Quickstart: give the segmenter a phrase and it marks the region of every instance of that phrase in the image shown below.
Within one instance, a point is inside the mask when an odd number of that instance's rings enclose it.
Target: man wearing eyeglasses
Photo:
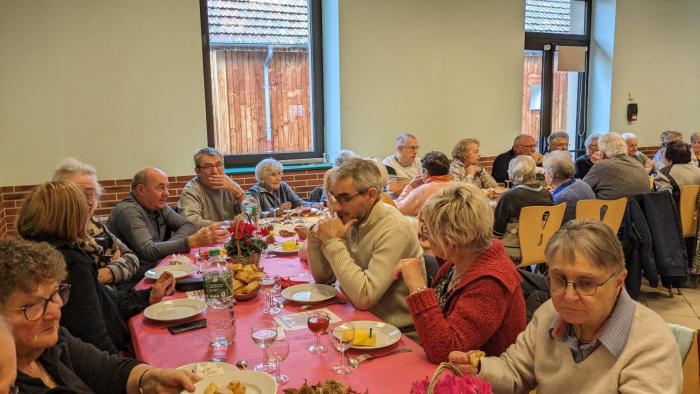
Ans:
[[[241,212],[241,202],[245,193],[238,183],[224,173],[224,166],[223,155],[214,148],[208,147],[197,150],[194,156],[196,176],[186,184],[178,202],[179,212],[198,228],[206,227],[217,221],[231,220]]]
[[[417,155],[419,148],[418,142],[415,136],[409,133],[401,133],[396,140],[396,153],[383,159],[383,164],[386,166],[389,173],[389,181],[386,187],[391,194],[397,196],[401,193],[405,186],[415,178],[421,176],[421,168],[420,159]]]
[[[337,217],[324,219],[312,227],[308,245],[308,260],[316,283],[330,283],[338,281],[343,291],[357,309],[370,311],[386,322],[395,326],[406,332],[414,332],[412,319],[405,299],[409,292],[403,281],[394,281],[392,275],[397,263],[403,258],[419,258],[422,272],[425,278],[422,253],[415,228],[408,219],[394,207],[381,202],[381,174],[376,165],[369,160],[353,158],[327,173],[325,185],[328,206]]]
[[[525,134],[521,134],[514,138],[512,149],[497,156],[493,164],[492,175],[495,180],[500,183],[505,182],[508,178],[508,166],[511,160],[516,157],[522,155],[528,155],[532,157],[538,165],[541,165],[543,157],[544,156],[537,151],[537,144],[535,139],[533,136]]]

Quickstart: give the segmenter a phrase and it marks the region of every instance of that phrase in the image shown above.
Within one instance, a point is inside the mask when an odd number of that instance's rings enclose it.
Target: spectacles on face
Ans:
[[[569,284],[572,284],[574,289],[579,296],[590,296],[594,295],[599,287],[604,285],[617,274],[613,272],[607,279],[602,282],[598,282],[589,278],[580,278],[574,281],[569,281],[564,275],[553,275],[547,276],[547,282],[552,292],[564,293]]]
[[[430,236],[430,232],[429,232],[425,223],[421,222],[420,225],[419,234],[422,238],[426,238]]]
[[[351,201],[356,197],[362,194],[366,193],[366,191],[362,192],[359,192],[353,195],[342,194],[337,196],[331,193],[329,193],[327,197],[328,201],[334,204],[342,204],[340,205],[346,204]]]
[[[66,284],[64,283],[59,286],[57,290],[50,294],[48,298],[33,302],[16,309],[19,310],[23,310],[25,319],[29,321],[35,321],[41,319],[46,312],[49,302],[53,302],[60,307],[64,306],[68,302],[70,291],[70,284]]]
[[[199,166],[196,167],[206,171],[210,171],[214,169],[215,168],[220,169],[218,168],[223,168],[224,166],[222,162],[218,162],[214,164],[208,164],[201,166],[197,165]]]
[[[420,148],[420,146],[401,146],[402,149],[411,150],[409,151],[417,152]]]
[[[532,150],[537,149],[538,145],[536,144],[525,145],[519,144],[518,146],[522,148],[524,148]]]

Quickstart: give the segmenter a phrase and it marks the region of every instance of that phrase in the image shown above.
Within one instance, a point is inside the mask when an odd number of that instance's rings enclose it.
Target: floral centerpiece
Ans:
[[[264,238],[269,234],[269,229],[265,228],[260,228],[239,216],[233,221],[228,230],[231,235],[231,239],[225,246],[228,256],[234,260],[246,264],[253,263],[258,264],[260,258],[260,254],[267,248],[268,244]]]
[[[455,365],[443,362],[438,367],[431,378],[427,378],[412,383],[410,394],[492,394],[492,389],[490,383],[475,376],[463,376],[461,371]],[[442,371],[452,371],[454,374],[448,374],[442,377],[440,376]]]

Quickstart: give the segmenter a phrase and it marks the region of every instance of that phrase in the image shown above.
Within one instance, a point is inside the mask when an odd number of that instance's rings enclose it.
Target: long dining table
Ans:
[[[431,375],[437,366],[428,361],[421,346],[403,334],[397,343],[387,348],[369,351],[348,350],[345,355],[357,356],[363,353],[379,354],[389,350],[405,347],[413,350],[367,361],[347,375],[336,375],[331,368],[338,363],[340,355],[329,342],[328,335],[323,335],[321,341],[330,350],[320,355],[309,352],[307,348],[314,343],[315,337],[307,328],[285,332],[290,347],[289,356],[281,364],[281,372],[289,376],[291,381],[277,390],[281,393],[284,388],[298,388],[306,382],[311,385],[331,378],[360,393],[409,393],[413,382]],[[174,335],[167,330],[169,325],[149,320],[141,313],[130,319],[129,323],[134,351],[137,358],[157,367],[177,367],[191,363],[208,361],[213,355],[208,342],[207,328]],[[235,340],[224,356],[226,361],[232,364],[245,359],[250,368],[262,360],[262,351],[250,338],[250,329],[252,324],[265,316],[262,312],[264,297],[261,291],[257,297],[246,301],[239,301],[235,306]],[[295,256],[278,256],[265,252],[261,258],[260,265],[267,273],[296,280],[313,282],[308,263]],[[321,306],[329,309],[345,322],[362,320],[381,321],[378,317],[367,311],[356,310],[349,301],[344,304]],[[301,306],[291,302],[286,302],[280,315],[298,313]],[[137,290],[151,287],[155,281],[145,279],[137,284]],[[187,297],[185,292],[177,292],[166,299]],[[189,320],[203,319],[206,311]],[[160,264],[169,264],[170,258],[164,258]],[[189,257],[193,259],[194,249]],[[340,291],[338,297],[344,298]]]

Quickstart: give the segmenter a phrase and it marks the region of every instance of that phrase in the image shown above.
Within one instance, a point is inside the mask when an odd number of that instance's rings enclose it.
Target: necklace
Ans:
[[[459,282],[464,274],[468,270],[465,270],[457,275],[457,270],[455,266],[453,271],[451,279],[448,285],[448,291],[452,291],[452,290]]]

